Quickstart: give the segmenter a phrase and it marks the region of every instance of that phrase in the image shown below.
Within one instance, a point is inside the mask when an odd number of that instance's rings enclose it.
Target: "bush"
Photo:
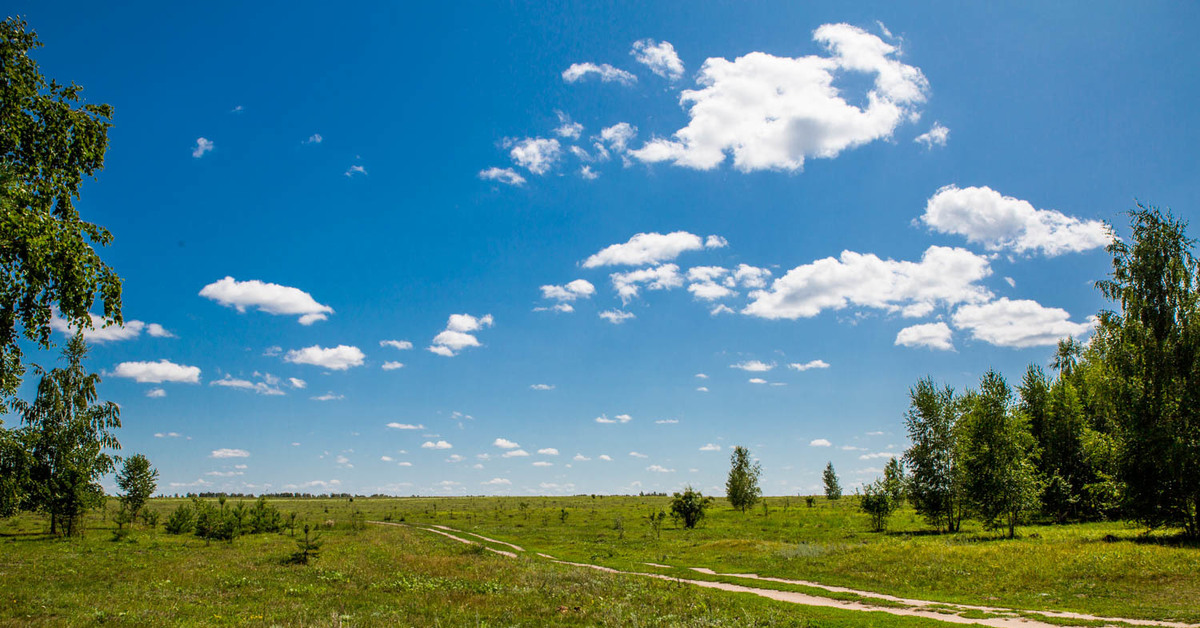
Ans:
[[[860,510],[871,517],[872,529],[877,532],[883,532],[886,528],[887,520],[896,508],[896,504],[886,483],[878,480],[873,483],[864,487],[864,491],[860,501]]]
[[[191,507],[187,504],[180,504],[171,514],[164,525],[164,530],[170,534],[187,534],[192,532],[195,527],[195,514]]]
[[[693,528],[705,517],[705,510],[713,501],[711,497],[706,497],[688,485],[683,493],[675,492],[671,505],[671,516],[677,520],[681,520],[685,528]]]
[[[281,531],[283,527],[283,519],[282,515],[277,508],[268,504],[265,497],[260,497],[249,511],[249,531],[253,533],[273,533]]]

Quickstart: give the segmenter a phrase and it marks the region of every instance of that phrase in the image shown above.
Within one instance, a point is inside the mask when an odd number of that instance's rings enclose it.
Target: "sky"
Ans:
[[[455,3],[444,5],[272,3],[88,3],[15,1],[6,11],[24,16],[46,46],[34,54],[46,76],[83,85],[86,99],[116,108],[104,171],[84,186],[77,208],[116,237],[102,256],[124,279],[124,327],[89,332],[91,369],[103,374],[100,397],[120,403],[122,454],[144,453],[160,471],[159,491],[534,495],[675,491],[687,485],[721,496],[733,446],[746,446],[761,463],[766,495],[819,493],[821,469],[831,461],[848,492],[871,480],[908,445],[903,420],[910,388],[921,377],[968,389],[991,367],[1017,383],[1028,364],[1049,365],[1057,338],[1087,338],[1104,300],[1092,284],[1111,269],[1105,243],[1128,232],[1126,212],[1141,200],[1189,220],[1200,206],[1198,6],[1184,3],[705,3]],[[56,355],[29,348],[33,361],[53,367]],[[71,331],[56,321],[58,343]]]

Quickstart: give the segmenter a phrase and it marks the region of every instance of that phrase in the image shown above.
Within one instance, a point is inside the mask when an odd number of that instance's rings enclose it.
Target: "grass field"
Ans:
[[[933,625],[927,620],[793,606],[749,596],[557,565],[532,557],[536,553],[634,571],[649,571],[648,561],[678,568],[658,571],[703,580],[687,567],[704,567],[726,573],[751,572],[923,599],[1029,609],[1068,610],[1108,616],[1200,622],[1200,551],[1119,523],[1026,527],[1011,541],[971,528],[958,535],[931,535],[909,509],[899,512],[887,534],[869,533],[866,517],[856,512],[853,498],[806,507],[802,498],[770,498],[767,513],[760,507],[743,515],[718,502],[700,529],[682,530],[667,519],[657,539],[645,516],[667,505],[666,497],[582,497],[558,498],[409,498],[273,500],[275,506],[315,525],[332,521],[319,559],[308,567],[286,563],[295,546],[288,534],[244,535],[229,545],[139,528],[126,540],[113,541],[112,524],[102,512],[89,516],[87,538],[62,540],[45,537],[45,522],[29,515],[0,523],[0,581],[5,582],[0,621],[9,625],[107,623],[138,625],[545,625]],[[520,545],[528,551],[515,561],[426,532],[396,527],[352,526],[355,512],[365,519],[448,526]],[[164,517],[183,500],[156,499],[150,505]]]

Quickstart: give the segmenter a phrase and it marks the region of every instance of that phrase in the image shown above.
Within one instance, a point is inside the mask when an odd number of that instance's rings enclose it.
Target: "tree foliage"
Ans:
[[[877,532],[885,531],[888,519],[897,507],[897,503],[893,498],[887,487],[885,480],[881,479],[863,487],[862,496],[859,503],[859,509],[871,517],[872,529]]]
[[[1185,223],[1157,209],[1140,205],[1131,213],[1132,237],[1126,240],[1114,239],[1107,249],[1112,256],[1111,278],[1096,283],[1105,297],[1119,305],[1119,311],[1101,311],[1099,329],[1092,342],[1101,357],[1121,443],[1120,476],[1126,487],[1126,503],[1131,515],[1150,527],[1178,526],[1190,537],[1200,536],[1200,320],[1198,315],[1197,262],[1192,253],[1194,242],[1185,235]]]
[[[982,378],[979,390],[970,392],[965,399],[961,430],[962,464],[966,493],[974,510],[988,529],[1007,527],[1009,537],[1013,538],[1018,519],[1037,505],[1039,483],[1031,455],[1034,441],[1024,416],[1012,407],[1012,393],[1003,377],[990,369]]]
[[[748,449],[741,446],[735,446],[731,458],[731,466],[726,485],[726,496],[733,508],[740,510],[744,513],[758,501],[761,496],[761,489],[759,485],[759,478],[761,474],[761,463],[752,461]]]
[[[77,524],[85,511],[102,503],[104,492],[98,481],[101,476],[112,471],[115,463],[110,451],[121,447],[111,430],[120,427],[119,407],[113,402],[98,402],[96,388],[101,378],[83,368],[88,346],[79,332],[68,343],[64,352],[65,366],[43,374],[33,404],[18,399],[12,403],[24,425],[19,436],[25,441],[28,466],[24,505],[27,509],[40,511],[50,515],[52,533],[62,532],[69,536],[79,532]]]
[[[157,487],[158,471],[151,466],[149,461],[143,454],[136,454],[125,459],[121,472],[116,477],[117,486],[123,491],[120,499],[122,503],[129,512],[131,520],[135,519],[148,499],[152,496]]]
[[[682,492],[674,492],[670,508],[671,516],[677,520],[681,521],[684,527],[688,529],[694,528],[705,516],[705,511],[712,502],[712,498],[703,496],[701,492],[694,490],[690,485]]]
[[[841,498],[842,494],[842,489],[837,475],[833,467],[832,462],[829,462],[823,472],[823,481],[825,494],[828,500],[837,500]]]
[[[910,471],[908,497],[915,509],[935,528],[949,532],[958,531],[964,514],[965,500],[963,495],[961,471],[959,467],[958,425],[959,403],[950,387],[939,387],[928,377],[918,381],[910,391],[910,407],[905,416],[905,423],[912,446],[905,452],[904,461]]]
[[[90,309],[99,297],[104,318],[116,324],[121,324],[121,279],[99,257],[92,245],[107,246],[113,238],[106,229],[82,220],[74,206],[83,180],[102,169],[113,108],[104,104],[84,104],[78,84],[63,85],[42,76],[30,53],[41,45],[35,33],[19,18],[10,17],[0,23],[0,240],[0,360],[0,400],[14,394],[25,371],[18,339],[23,336],[45,348],[50,346],[52,308],[76,328],[91,328]]]

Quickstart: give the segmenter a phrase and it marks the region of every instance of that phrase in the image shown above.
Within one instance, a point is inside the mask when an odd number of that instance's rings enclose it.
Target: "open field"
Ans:
[[[770,498],[766,515],[761,507],[742,515],[719,501],[698,530],[682,530],[667,519],[657,539],[645,516],[667,505],[666,497],[580,497],[555,498],[408,498],[271,500],[280,510],[312,523],[333,522],[319,560],[307,567],[285,564],[295,546],[289,535],[253,535],[207,546],[197,538],[139,529],[127,541],[112,541],[112,523],[100,513],[91,516],[86,539],[65,541],[46,538],[42,520],[25,516],[0,524],[0,576],[7,585],[0,621],[8,624],[89,622],[296,625],[511,625],[516,624],[711,625],[933,625],[927,620],[789,605],[760,598],[555,564],[536,556],[540,552],[564,560],[694,579],[714,579],[850,599],[858,597],[806,587],[703,575],[688,568],[703,567],[722,573],[751,573],[941,602],[1027,609],[1074,611],[1104,616],[1200,622],[1200,549],[1171,543],[1120,523],[1025,527],[1016,540],[1000,540],[974,527],[959,535],[929,535],[910,509],[901,511],[886,534],[872,533],[851,498],[806,507],[802,498]],[[418,529],[351,524],[358,519],[447,527],[518,545],[525,550],[514,560]],[[156,499],[150,505],[164,517],[183,500]],[[512,549],[500,543],[484,542],[494,549]]]

